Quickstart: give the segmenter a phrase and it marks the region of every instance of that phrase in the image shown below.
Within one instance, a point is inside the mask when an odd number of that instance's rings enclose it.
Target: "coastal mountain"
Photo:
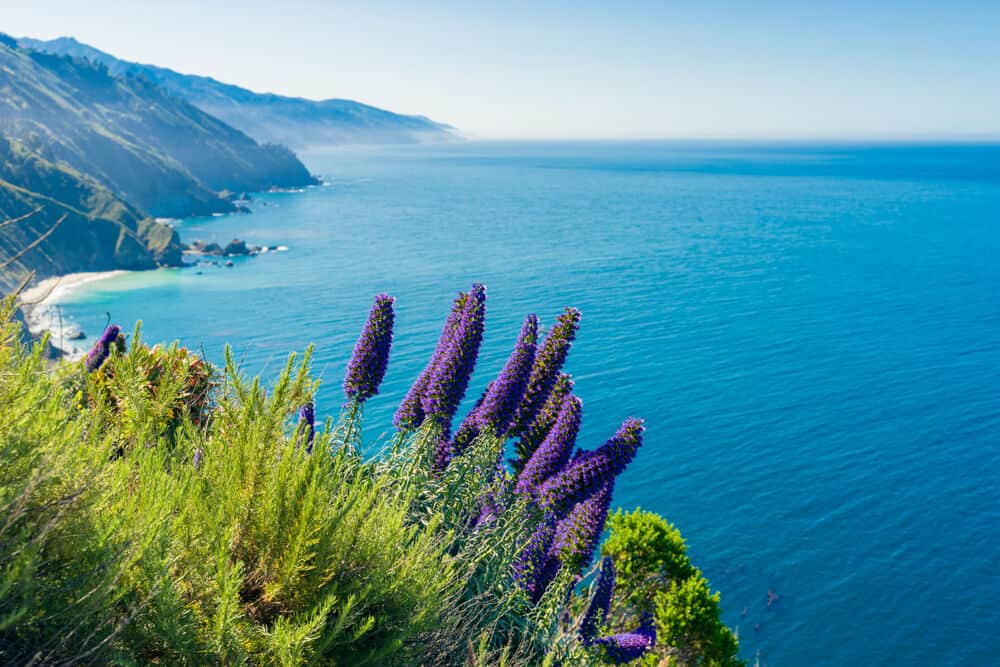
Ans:
[[[0,136],[0,287],[4,291],[11,289],[32,272],[39,278],[80,271],[95,271],[115,269],[146,269],[180,263],[182,246],[175,230],[144,215],[94,180],[65,165],[47,161],[14,140]]]
[[[454,140],[458,138],[453,128],[422,116],[402,115],[347,99],[313,100],[256,92],[207,77],[182,74],[165,68],[125,61],[69,37],[63,37],[53,40],[19,39],[21,45],[38,51],[87,59],[106,66],[111,74],[129,77],[140,77],[159,86],[260,141],[275,142],[297,149],[340,144],[375,144]]]
[[[147,214],[166,217],[211,214],[235,209],[223,193],[261,190],[276,187],[295,187],[316,182],[290,150],[278,145],[260,145],[250,137],[140,76],[115,76],[105,65],[88,60],[23,49],[8,37],[0,41],[0,133],[47,162],[64,164],[98,182],[115,196]]]

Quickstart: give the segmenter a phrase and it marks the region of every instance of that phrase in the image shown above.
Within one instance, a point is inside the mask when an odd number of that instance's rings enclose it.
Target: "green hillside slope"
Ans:
[[[117,196],[151,215],[173,217],[231,211],[233,205],[218,195],[218,191],[250,191],[278,187],[296,187],[315,182],[302,163],[285,147],[258,144],[246,135],[142,78],[133,76],[115,77],[105,66],[84,60],[20,49],[9,38],[0,41],[0,133],[15,139],[50,162],[62,162],[95,179]]]
[[[119,269],[147,269],[162,265],[180,264],[182,247],[176,231],[143,215],[95,181],[66,166],[49,162],[15,141],[0,137],[0,289],[10,289],[32,271],[39,278],[73,272]],[[19,222],[4,222],[23,217]]]

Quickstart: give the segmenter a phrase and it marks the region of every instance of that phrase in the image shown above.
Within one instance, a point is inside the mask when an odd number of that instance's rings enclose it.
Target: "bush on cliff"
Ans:
[[[364,327],[343,381],[346,403],[339,417],[316,423],[309,355],[293,356],[272,386],[244,376],[231,359],[218,370],[178,346],[148,348],[136,332],[127,346],[117,327],[110,326],[86,359],[48,372],[39,351],[24,348],[9,317],[3,316],[0,374],[0,523],[0,662],[47,664],[76,659],[114,664],[567,665],[625,664],[737,664],[733,636],[718,622],[718,602],[686,557],[680,536],[654,515],[614,515],[601,562],[592,563],[607,521],[614,482],[642,446],[643,422],[630,418],[600,448],[576,450],[581,406],[562,367],[579,324],[579,313],[568,308],[542,338],[536,317],[528,315],[507,364],[464,420],[453,423],[476,360],[485,325],[485,288],[478,284],[455,300],[432,358],[396,413],[396,433],[376,456],[365,458],[360,437],[365,401],[379,390],[392,340],[393,298],[379,294]],[[683,624],[687,609],[698,609],[697,628]],[[515,459],[502,460],[513,440]]]

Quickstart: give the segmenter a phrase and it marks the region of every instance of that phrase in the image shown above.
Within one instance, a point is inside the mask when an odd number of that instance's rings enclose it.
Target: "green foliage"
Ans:
[[[5,407],[0,422],[0,445],[5,465],[0,468],[0,505],[11,518],[0,532],[0,662],[16,661],[41,646],[50,660],[95,648],[107,658],[130,664],[304,664],[310,662],[378,665],[407,654],[416,636],[435,627],[457,583],[433,518],[427,525],[412,524],[389,476],[373,475],[373,468],[337,444],[336,433],[320,434],[315,448],[327,454],[308,456],[287,433],[288,419],[316,387],[306,374],[307,358],[296,364],[294,356],[269,392],[255,379],[247,382],[230,363],[211,403],[211,418],[196,420],[208,405],[198,389],[206,378],[202,364],[183,349],[134,346],[125,354],[112,354],[99,371],[82,382],[45,373],[39,350],[30,356],[16,343],[13,325],[5,327],[0,391]],[[199,468],[191,463],[196,449],[202,451]],[[62,372],[79,377],[80,363]]]
[[[706,579],[697,572],[686,579],[673,582],[668,590],[657,593],[655,601],[657,631],[664,644],[675,648],[676,652],[673,658],[678,664],[687,665],[726,666],[743,664],[737,657],[738,643],[732,631],[720,622],[719,593],[713,594]]]
[[[7,262],[49,231],[55,230],[36,247],[0,270],[0,285],[11,289],[27,273],[33,271],[39,276],[91,270],[106,270],[116,268],[149,269],[161,264],[180,264],[182,246],[177,232],[169,226],[147,218],[93,179],[60,162],[47,160],[21,143],[0,134],[0,222],[21,217],[31,212],[36,213],[11,224],[0,224],[0,263]]]
[[[562,567],[535,606],[512,580],[512,565],[541,519],[538,508],[513,493],[510,472],[496,472],[506,442],[488,429],[441,473],[427,465],[441,430],[431,421],[415,432],[396,435],[382,454],[367,460],[359,456],[363,404],[352,403],[317,431],[311,455],[306,451],[296,412],[318,389],[308,372],[310,354],[293,355],[272,385],[243,375],[231,358],[217,370],[179,346],[145,346],[137,328],[128,347],[121,338],[99,370],[86,375],[82,361],[47,370],[38,345],[32,352],[20,344],[8,303],[0,318],[0,453],[0,589],[0,663],[54,663],[74,658],[106,664],[235,665],[601,665],[605,659],[579,642],[576,622],[586,596],[573,592],[579,580],[574,568]],[[653,656],[693,664],[733,665],[736,641],[718,621],[718,598],[687,560],[681,535],[657,515],[641,511],[614,514],[605,551],[616,559],[621,584],[607,632],[630,631],[640,611],[651,605],[666,645]]]
[[[7,299],[0,308],[0,470],[0,664],[22,664],[34,658],[41,663],[54,656],[76,655],[85,658],[99,651],[116,635],[120,623],[133,608],[126,594],[115,585],[123,573],[125,563],[137,552],[132,546],[103,533],[93,523],[97,495],[94,490],[106,479],[108,466],[103,457],[93,455],[108,445],[102,433],[87,429],[75,416],[66,396],[46,373],[41,344],[31,353],[20,345],[17,327],[8,320],[13,303]]]
[[[737,658],[738,644],[733,632],[721,622],[718,593],[712,594],[707,580],[688,558],[685,543],[679,531],[659,515],[638,508],[631,512],[618,511],[609,518],[610,535],[601,548],[602,554],[614,558],[617,576],[616,597],[611,614],[619,628],[634,626],[638,621],[639,613],[652,612],[657,628],[657,646],[641,661],[646,665],[671,664],[688,665],[734,666],[744,664]]]
[[[658,591],[669,586],[671,581],[687,579],[695,572],[686,554],[686,545],[679,531],[659,515],[636,508],[633,512],[626,513],[620,510],[610,516],[608,522],[610,535],[601,548],[602,555],[611,557],[615,560],[617,579],[616,589],[621,601],[639,611],[652,611],[654,597]]]
[[[119,335],[119,344],[112,348],[112,354],[120,358],[88,377],[87,393],[92,408],[102,407],[106,410],[95,410],[99,414],[110,414],[112,425],[142,423],[154,433],[171,433],[187,419],[197,426],[203,424],[208,420],[213,376],[213,370],[208,364],[184,348],[173,346],[164,350],[158,346],[150,348],[141,344],[140,332],[137,326],[133,338],[134,342],[131,354],[120,354],[124,347],[124,336]]]

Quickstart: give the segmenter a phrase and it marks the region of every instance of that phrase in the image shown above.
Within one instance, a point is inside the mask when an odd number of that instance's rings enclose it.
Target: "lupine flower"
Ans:
[[[306,451],[311,454],[315,433],[315,418],[314,405],[311,401],[302,406],[299,412],[299,416],[300,424],[302,425],[306,440]]]
[[[430,360],[409,390],[394,416],[394,425],[399,429],[414,429],[420,426],[424,420],[425,416],[421,403],[422,396],[429,380],[440,358],[448,347],[452,336],[460,320],[468,295],[461,291],[453,304]]]
[[[534,494],[545,480],[562,469],[569,460],[580,426],[582,406],[581,400],[575,396],[569,395],[564,400],[555,423],[542,443],[535,451],[519,475],[516,491],[522,494]]]
[[[533,603],[537,603],[546,589],[558,572],[560,564],[557,558],[550,555],[550,550],[555,533],[557,517],[551,514],[546,514],[542,521],[535,530],[524,549],[515,561],[513,567],[513,577],[515,582],[526,592]]]
[[[423,411],[427,417],[433,417],[442,424],[449,424],[463,397],[476,362],[484,331],[486,291],[483,285],[476,283],[472,287],[464,305],[460,319],[445,350],[438,360],[421,397],[421,403]]]
[[[590,644],[595,639],[597,631],[607,620],[614,591],[615,583],[615,569],[613,559],[606,555],[602,560],[599,572],[596,578],[594,589],[587,608],[582,618],[579,630],[580,639],[585,645]]]
[[[573,568],[578,572],[589,566],[605,526],[614,486],[614,480],[610,479],[591,496],[585,500],[576,504],[567,516],[558,523],[552,546],[551,551],[565,566]]]
[[[629,417],[612,437],[596,450],[585,452],[577,456],[561,471],[544,482],[538,493],[539,503],[545,509],[556,512],[564,512],[577,503],[591,496],[607,482],[612,480],[621,473],[634,456],[642,441],[643,421]]]
[[[203,451],[201,447],[197,447],[194,453],[192,462],[193,466],[196,470],[200,469],[202,461],[203,455]]]
[[[561,373],[543,407],[515,445],[517,457],[510,461],[516,471],[520,471],[544,439],[554,424],[562,407],[565,398],[572,392],[573,382],[569,374]]]
[[[93,372],[100,368],[110,353],[110,345],[117,340],[121,330],[118,325],[111,324],[105,330],[100,337],[94,344],[87,356],[85,364],[87,372]]]
[[[520,331],[516,344],[499,376],[491,384],[480,407],[479,416],[483,422],[493,427],[499,435],[505,434],[512,420],[514,412],[521,403],[535,359],[538,324],[537,316],[529,314],[526,318]]]
[[[580,319],[580,311],[574,308],[567,308],[559,317],[537,353],[523,398],[517,410],[511,430],[511,435],[519,435],[529,426],[545,403],[557,380],[577,331]]]
[[[593,645],[600,647],[605,654],[606,659],[615,664],[625,664],[641,657],[656,644],[656,630],[652,615],[648,613],[644,614],[639,628],[632,632],[602,637],[594,640]]]
[[[394,315],[393,308],[394,298],[384,293],[377,295],[348,364],[343,386],[347,398],[361,402],[378,393],[378,388],[385,374],[392,340]]]

